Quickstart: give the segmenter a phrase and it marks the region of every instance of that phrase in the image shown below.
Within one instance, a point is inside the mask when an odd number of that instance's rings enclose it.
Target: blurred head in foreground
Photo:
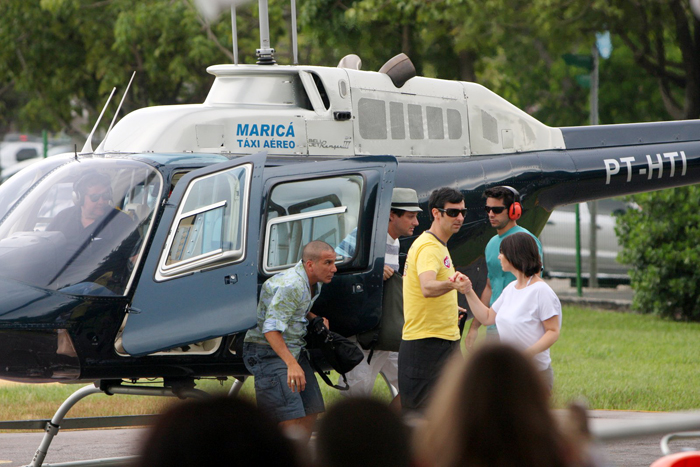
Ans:
[[[370,399],[357,397],[344,400],[337,403],[330,408],[320,422],[316,443],[317,449],[317,466],[328,467],[409,467],[411,456],[409,432],[399,416],[385,403]]]
[[[151,429],[141,450],[141,454],[136,463],[136,467],[156,467],[216,465],[220,464],[248,466],[258,465],[288,467],[299,467],[293,443],[284,436],[276,424],[249,402],[236,398],[218,396],[205,399],[192,399],[177,403],[166,410]]]
[[[548,393],[532,363],[518,350],[502,344],[487,344],[476,351],[466,362],[461,358],[456,358],[445,368],[441,382],[428,410],[426,423],[418,429],[414,438],[418,465],[440,467],[473,466],[488,467],[494,466],[551,467],[572,465],[570,448],[550,412]]]

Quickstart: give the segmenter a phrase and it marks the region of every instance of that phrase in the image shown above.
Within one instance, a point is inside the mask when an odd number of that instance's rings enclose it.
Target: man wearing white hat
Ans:
[[[415,227],[418,226],[417,213],[422,211],[419,205],[416,191],[408,188],[394,188],[392,198],[387,237],[384,271],[384,281],[390,279],[399,269],[399,237],[412,235]],[[356,367],[346,375],[350,389],[342,393],[348,396],[370,396],[372,392],[376,378],[380,372],[384,374],[390,384],[398,389],[398,352],[379,350],[374,350],[370,361],[368,363],[369,350],[362,349],[365,359]],[[398,395],[393,404],[399,404]],[[352,256],[352,252],[348,252],[348,256]]]

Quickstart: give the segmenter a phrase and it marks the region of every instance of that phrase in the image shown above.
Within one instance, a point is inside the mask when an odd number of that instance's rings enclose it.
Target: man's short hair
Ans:
[[[394,214],[398,217],[402,217],[407,211],[398,209],[391,208],[390,211],[390,212]]]
[[[507,236],[503,239],[500,245],[500,251],[513,266],[516,269],[522,272],[528,277],[540,272],[542,268],[542,264],[537,244],[534,238],[530,234],[523,232],[519,232]]]
[[[514,193],[510,190],[502,186],[497,186],[486,189],[483,194],[483,198],[494,198],[503,201],[504,206],[509,207],[514,203]]]
[[[429,201],[429,209],[432,213],[433,208],[443,209],[446,203],[461,203],[464,199],[463,193],[451,187],[443,187],[433,191],[430,196]]]
[[[319,240],[315,240],[308,243],[304,248],[302,252],[302,258],[303,262],[312,261],[314,262],[319,260],[321,258],[321,254],[326,251],[329,251],[335,254],[335,250],[327,243]]]

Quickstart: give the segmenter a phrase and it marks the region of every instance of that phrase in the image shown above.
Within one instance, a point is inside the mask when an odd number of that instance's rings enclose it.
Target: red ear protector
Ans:
[[[514,202],[509,206],[508,213],[509,219],[514,220],[518,220],[521,216],[523,211],[522,206],[520,202],[520,196],[519,192],[515,189],[509,186],[501,186],[504,188],[512,192],[514,197]]]

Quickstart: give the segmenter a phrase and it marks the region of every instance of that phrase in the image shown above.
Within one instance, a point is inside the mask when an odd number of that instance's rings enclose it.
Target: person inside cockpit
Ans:
[[[46,231],[60,231],[66,238],[66,259],[62,269],[54,279],[63,282],[57,287],[64,292],[80,294],[101,295],[123,294],[132,267],[140,237],[131,217],[115,208],[110,178],[104,174],[92,170],[83,174],[73,185],[73,206],[58,213],[48,226]]]

